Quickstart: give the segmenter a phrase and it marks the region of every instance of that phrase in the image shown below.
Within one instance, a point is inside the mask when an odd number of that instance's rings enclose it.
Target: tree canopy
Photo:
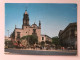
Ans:
[[[26,35],[28,36],[24,36],[20,39],[23,40],[25,40],[23,39],[28,40],[26,41],[30,44],[28,45],[35,45],[33,44],[38,43],[38,37],[35,35]]]
[[[41,46],[44,46],[45,44],[45,42],[43,40],[41,43]]]
[[[52,44],[59,45],[59,39],[56,35],[56,37],[52,37]]]

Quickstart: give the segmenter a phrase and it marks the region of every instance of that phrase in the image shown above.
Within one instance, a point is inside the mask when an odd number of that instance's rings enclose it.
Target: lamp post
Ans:
[[[9,36],[9,30],[7,30],[8,32],[8,38]]]

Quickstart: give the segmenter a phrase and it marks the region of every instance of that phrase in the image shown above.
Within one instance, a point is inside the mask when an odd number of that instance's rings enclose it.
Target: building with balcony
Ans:
[[[64,30],[60,30],[59,33],[59,39],[61,43],[62,46],[66,48],[68,47],[72,47],[73,49],[77,49],[77,23],[70,23]]]

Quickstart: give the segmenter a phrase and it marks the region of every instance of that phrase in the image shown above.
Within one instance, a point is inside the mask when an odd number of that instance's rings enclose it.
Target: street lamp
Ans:
[[[9,36],[9,30],[7,30],[8,32],[8,38]]]

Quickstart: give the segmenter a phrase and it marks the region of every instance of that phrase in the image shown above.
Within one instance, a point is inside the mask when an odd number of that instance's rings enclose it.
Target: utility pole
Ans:
[[[7,30],[8,32],[8,38],[9,36],[9,30]]]

